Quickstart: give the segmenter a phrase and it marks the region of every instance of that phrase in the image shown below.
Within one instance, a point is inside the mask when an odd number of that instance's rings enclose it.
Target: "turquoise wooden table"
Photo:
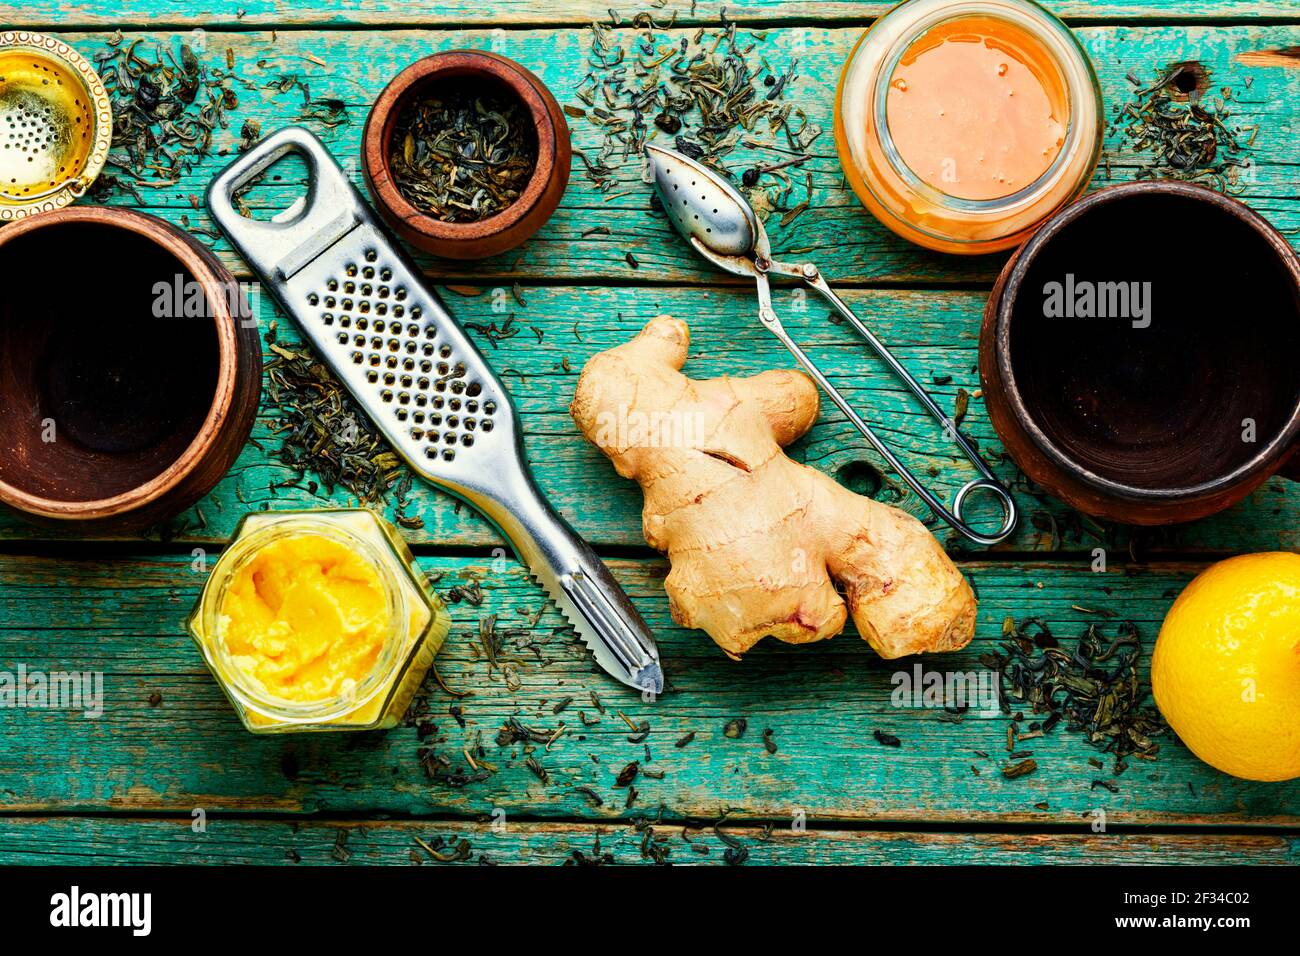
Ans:
[[[595,191],[576,157],[573,181],[556,216],[523,248],[481,263],[421,260],[456,316],[481,328],[512,315],[528,334],[484,345],[521,406],[528,449],[541,486],[608,561],[658,634],[671,691],[651,705],[600,674],[483,520],[438,492],[418,486],[408,513],[422,522],[405,534],[452,604],[455,626],[407,725],[383,734],[253,737],[243,730],[186,636],[183,622],[204,580],[194,556],[214,556],[245,512],[347,503],[310,490],[277,461],[268,409],[234,469],[199,506],[145,537],[81,541],[0,518],[0,669],[103,671],[106,708],[98,720],[61,710],[0,710],[0,861],[29,863],[234,862],[322,864],[557,861],[610,857],[619,863],[1300,862],[1300,783],[1263,785],[1231,778],[1200,763],[1175,739],[1116,778],[1082,736],[1061,729],[1026,743],[1039,769],[1008,780],[1007,716],[986,717],[891,705],[892,675],[912,662],[883,662],[852,634],[802,649],[765,642],[739,664],[726,659],[704,635],[672,626],[662,588],[665,564],[640,538],[640,498],[577,433],[565,411],[582,362],[664,311],[690,319],[695,340],[688,370],[703,376],[789,366],[789,358],[756,324],[751,290],[728,285],[651,213],[638,168],[620,169],[615,189]],[[293,74],[309,83],[312,97],[343,100],[348,122],[313,126],[340,158],[356,158],[367,105],[399,68],[434,50],[471,46],[498,51],[531,66],[566,104],[588,69],[589,22],[607,18],[606,0],[446,0],[418,5],[369,0],[251,0],[214,7],[194,0],[0,0],[0,24],[57,33],[89,55],[114,31],[168,44],[184,37],[212,63],[229,58],[254,80],[218,141],[234,151],[243,118],[270,130],[301,118],[302,100],[269,82]],[[1276,478],[1231,512],[1188,526],[1142,533],[1092,522],[1033,492],[1005,461],[995,469],[1015,486],[1026,517],[1014,538],[986,553],[947,542],[981,600],[976,640],[942,667],[974,671],[1000,638],[1004,619],[1042,618],[1061,637],[1128,618],[1138,625],[1147,654],[1172,597],[1201,567],[1231,552],[1300,548],[1300,490]],[[1238,117],[1259,127],[1243,198],[1289,235],[1300,229],[1300,9],[1293,0],[1068,0],[1055,4],[1095,61],[1109,108],[1132,95],[1126,73],[1194,59],[1236,92]],[[786,225],[770,221],[775,249],[801,250],[843,289],[847,300],[951,407],[961,390],[972,395],[965,427],[995,460],[999,446],[977,393],[976,340],[983,299],[1004,257],[946,258],[906,245],[876,224],[844,187],[829,133],[813,147],[811,210]],[[729,10],[744,30],[762,32],[769,60],[799,59],[797,95],[812,121],[829,129],[837,68],[881,2],[750,0]],[[953,488],[968,475],[930,435],[929,421],[824,309],[793,310],[787,320],[840,388]],[[831,408],[792,454],[862,491],[921,513]],[[173,188],[144,190],[147,211],[196,230],[240,277],[249,274],[197,207],[209,177],[227,160],[214,155]],[[1094,186],[1134,177],[1135,161],[1112,129]],[[675,31],[718,22],[717,3],[681,4]],[[491,614],[504,637],[503,665],[484,658],[479,626]],[[249,202],[282,208],[302,183],[270,183]],[[575,147],[595,149],[598,131],[574,118]],[[501,730],[514,720],[547,742],[520,742]],[[634,761],[639,772],[629,787],[615,780]]]

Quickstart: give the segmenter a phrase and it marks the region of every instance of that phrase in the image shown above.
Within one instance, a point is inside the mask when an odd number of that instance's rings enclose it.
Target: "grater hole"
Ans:
[[[484,420],[481,425],[481,431],[485,432],[491,432],[493,429],[493,422],[489,420]]]
[[[466,447],[472,446],[474,440],[472,435],[466,434],[461,436],[461,444]]]
[[[469,384],[466,390],[466,394],[470,396],[478,396],[481,392],[481,385],[477,381]]]
[[[443,450],[441,456],[444,460],[449,461],[454,461],[455,453],[452,449],[448,448]]]

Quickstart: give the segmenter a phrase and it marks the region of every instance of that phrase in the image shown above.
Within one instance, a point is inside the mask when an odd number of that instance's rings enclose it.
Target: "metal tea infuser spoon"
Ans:
[[[903,480],[944,521],[969,540],[981,545],[994,545],[1009,536],[1017,525],[1018,513],[1013,497],[992,473],[975,448],[907,370],[831,289],[815,265],[782,263],[772,260],[768,235],[747,200],[719,174],[675,151],[653,146],[645,147],[655,186],[670,221],[701,255],[728,272],[756,280],[760,319]],[[957,490],[951,510],[933,495],[879,438],[786,331],[772,306],[769,275],[797,278],[816,291],[855,328],[959,446],[980,475]],[[1001,529],[990,535],[974,530],[962,518],[962,507],[974,490],[987,490],[996,497],[1004,514]]]

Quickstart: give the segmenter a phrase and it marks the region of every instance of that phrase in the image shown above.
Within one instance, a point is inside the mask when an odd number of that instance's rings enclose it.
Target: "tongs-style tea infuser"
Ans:
[[[719,174],[678,152],[649,145],[646,150],[656,189],[669,219],[699,253],[724,270],[756,280],[760,321],[779,339],[849,420],[934,513],[973,543],[992,545],[1012,534],[1018,519],[1017,507],[1010,493],[994,476],[973,445],[898,360],[831,289],[815,265],[782,263],[772,260],[768,236],[747,200]],[[923,485],[872,430],[783,327],[771,304],[770,274],[800,279],[827,300],[863,337],[960,447],[980,475],[962,486],[955,495],[951,511]],[[999,530],[990,536],[972,529],[962,518],[962,508],[972,491],[985,488],[997,498],[1005,516]]]
[[[601,560],[553,509],[538,490],[525,463],[520,426],[508,393],[485,359],[379,221],[317,137],[302,127],[288,127],[268,137],[217,175],[208,190],[207,203],[215,221],[394,448],[420,476],[476,507],[504,534],[606,671],[628,685],[656,694],[663,691],[663,676],[653,635]],[[299,153],[309,169],[309,194],[269,222],[242,217],[231,204],[234,193],[289,153]]]

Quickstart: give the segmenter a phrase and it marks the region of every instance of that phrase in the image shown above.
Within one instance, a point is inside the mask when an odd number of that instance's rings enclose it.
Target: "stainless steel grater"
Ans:
[[[217,175],[207,191],[207,205],[217,224],[393,446],[418,475],[478,508],[505,535],[607,672],[630,686],[658,695],[664,684],[657,649],[649,629],[602,562],[540,495],[526,466],[520,426],[508,394],[483,357],[378,220],[317,137],[302,127],[288,127],[270,136]],[[301,155],[309,171],[309,193],[272,222],[243,218],[232,205],[232,194],[280,159],[295,152]]]

